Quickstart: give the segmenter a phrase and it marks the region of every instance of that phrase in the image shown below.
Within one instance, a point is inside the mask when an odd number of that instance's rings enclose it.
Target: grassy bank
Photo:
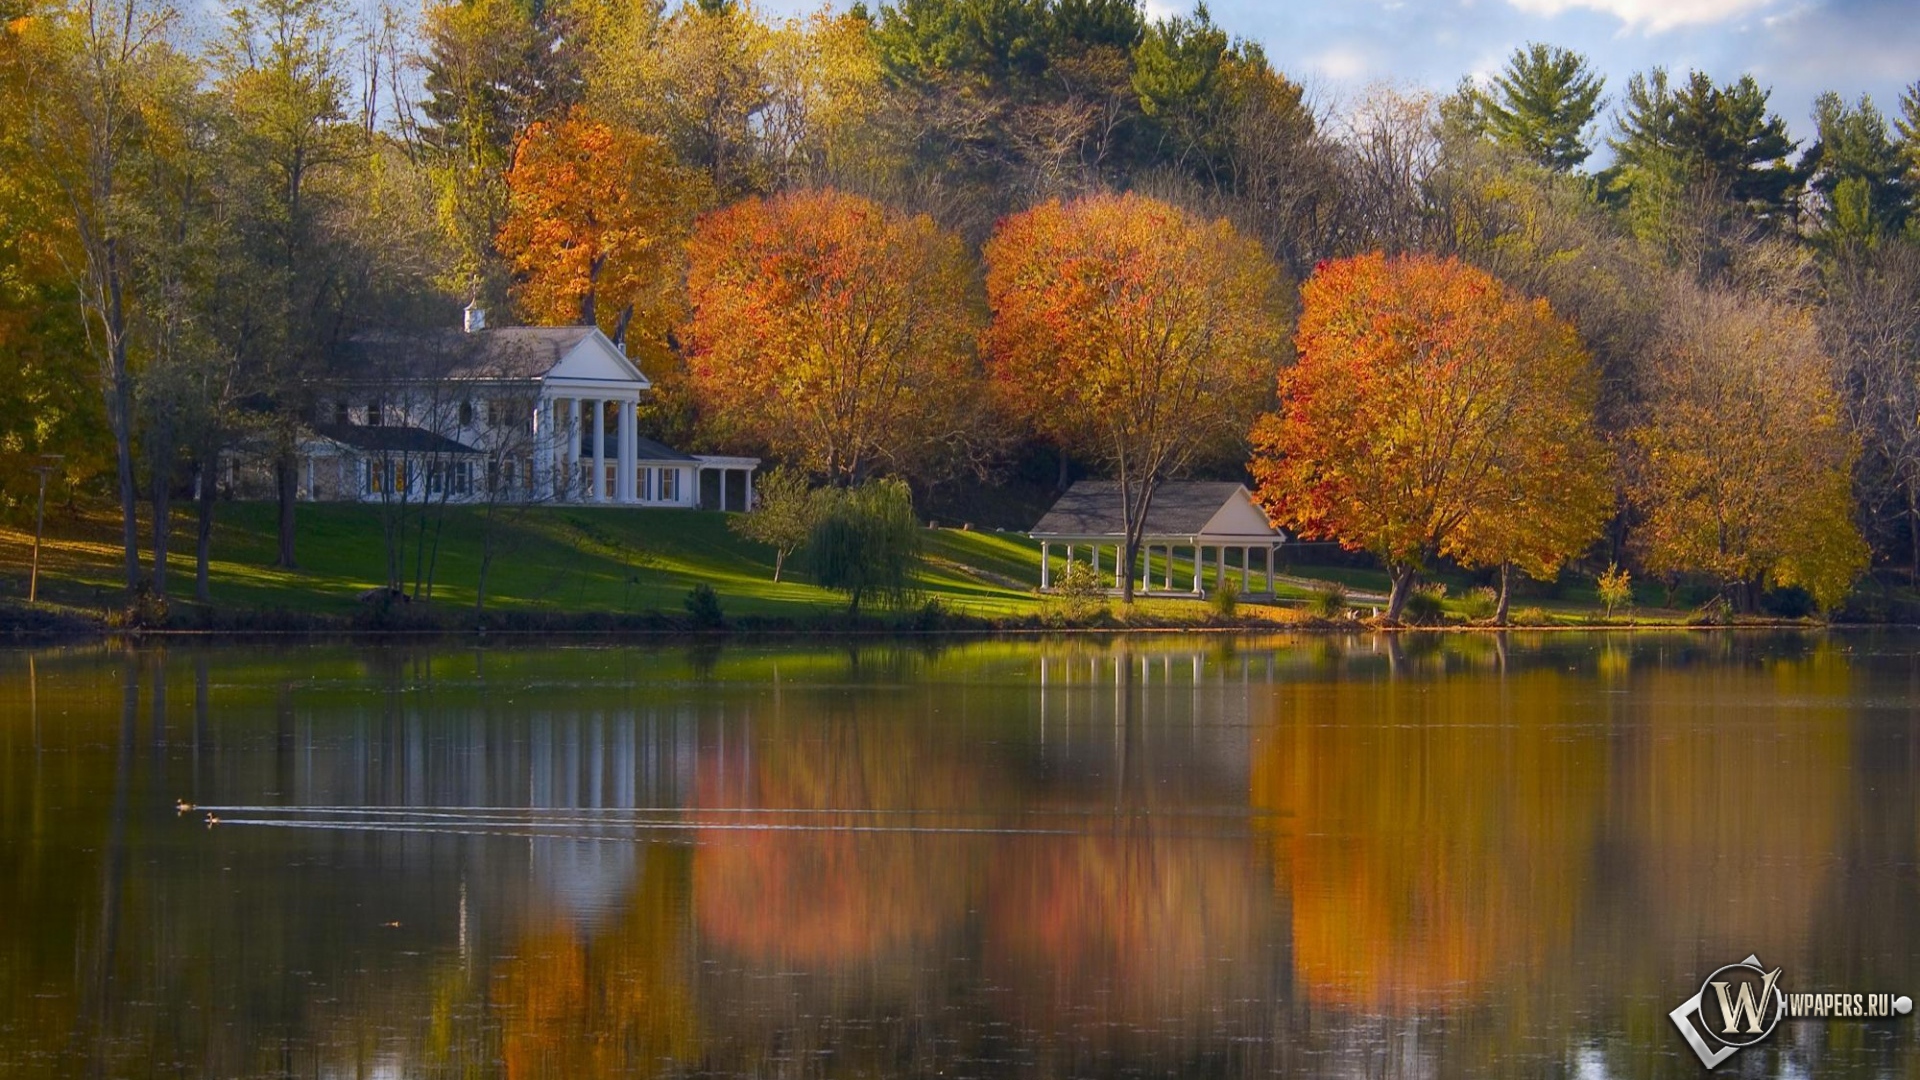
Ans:
[[[684,600],[697,584],[712,587],[730,626],[783,629],[845,625],[845,598],[808,583],[801,560],[791,560],[782,582],[773,582],[773,552],[733,535],[720,513],[624,508],[543,507],[509,513],[489,527],[482,509],[451,507],[429,524],[422,556],[419,533],[409,526],[401,575],[410,592],[416,579],[433,578],[427,602],[393,606],[381,613],[360,597],[384,582],[389,548],[378,507],[315,503],[300,506],[296,569],[276,568],[275,507],[262,503],[222,504],[213,546],[210,606],[193,605],[193,520],[176,521],[166,626],[180,628],[470,628],[476,624],[475,595],[487,530],[492,528],[495,553],[488,577],[485,621],[498,628],[678,629],[690,624]],[[25,611],[31,529],[0,525],[0,606],[15,626],[36,630],[108,621],[124,610],[117,521],[109,510],[50,510],[38,610]],[[927,570],[920,581],[922,600],[936,603],[940,622],[984,629],[1058,622],[1058,608],[1038,596],[1039,545],[1016,533],[933,528],[926,533]],[[1277,605],[1241,604],[1234,621],[1257,625],[1311,622],[1299,604],[1324,582],[1336,581],[1349,590],[1361,616],[1374,609],[1369,597],[1386,589],[1384,573],[1355,567],[1320,567],[1290,561],[1283,569]],[[1516,601],[1534,624],[1674,625],[1687,621],[1688,611],[1640,608],[1629,617],[1603,621],[1589,587],[1572,586],[1551,597]],[[1096,621],[1135,626],[1188,626],[1221,621],[1207,605],[1188,600],[1152,599]],[[1454,621],[1466,621],[1468,581],[1451,581],[1447,611]],[[919,609],[880,615],[879,625],[913,626],[927,618]],[[1191,569],[1176,567],[1176,581],[1190,578]]]

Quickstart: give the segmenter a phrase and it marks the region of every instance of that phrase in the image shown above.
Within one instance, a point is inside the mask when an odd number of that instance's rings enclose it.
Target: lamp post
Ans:
[[[37,580],[43,531],[45,494],[49,476],[58,469],[64,456],[57,454],[43,454],[39,464],[29,467],[39,478],[38,499],[36,513],[36,526],[30,580],[29,605],[37,603]]]

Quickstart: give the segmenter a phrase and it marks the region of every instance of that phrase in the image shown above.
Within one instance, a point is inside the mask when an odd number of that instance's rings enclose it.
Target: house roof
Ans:
[[[635,442],[636,460],[643,462],[695,462],[697,458],[671,448],[660,442],[644,437],[636,437]]]
[[[481,452],[457,441],[417,427],[401,426],[321,425],[313,428],[317,435],[353,449],[373,453],[466,454],[477,454]]]
[[[415,332],[372,331],[356,335],[346,346],[351,365],[360,369],[360,375],[410,379],[503,380],[541,379],[553,371],[586,339],[599,333],[591,325],[556,327],[505,327],[469,333],[458,330]]]
[[[1186,537],[1205,536],[1276,542],[1284,536],[1270,525],[1243,485],[1233,482],[1165,482],[1156,487],[1141,535],[1151,537]],[[1125,534],[1119,483],[1111,481],[1079,481],[1069,488],[1030,532],[1040,538],[1121,538]]]

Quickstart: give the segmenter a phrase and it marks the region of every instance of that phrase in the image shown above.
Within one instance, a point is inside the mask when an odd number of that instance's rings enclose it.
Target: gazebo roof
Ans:
[[[1248,543],[1272,543],[1285,539],[1253,501],[1244,485],[1234,482],[1164,482],[1155,489],[1141,536],[1157,539],[1191,538]],[[1054,540],[1120,540],[1125,536],[1119,483],[1111,481],[1079,481],[1069,488],[1030,532],[1035,538]]]

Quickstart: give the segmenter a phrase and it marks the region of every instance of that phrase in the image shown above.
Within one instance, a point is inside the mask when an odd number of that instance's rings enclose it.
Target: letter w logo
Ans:
[[[1724,1021],[1724,1035],[1740,1034],[1739,1025],[1742,1020],[1747,1024],[1745,1034],[1760,1035],[1764,1033],[1763,1012],[1773,998],[1774,985],[1782,970],[1777,968],[1763,976],[1757,1000],[1752,983],[1744,981],[1740,983],[1737,995],[1730,999],[1728,982],[1716,981],[1711,984],[1716,992]]]

